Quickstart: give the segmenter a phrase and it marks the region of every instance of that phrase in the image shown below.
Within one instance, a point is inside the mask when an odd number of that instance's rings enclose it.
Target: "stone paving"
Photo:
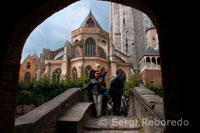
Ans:
[[[140,126],[136,118],[134,117],[115,116],[104,116],[100,118],[98,118],[90,117],[85,119],[85,121],[84,125],[85,129],[84,133],[142,133],[143,131],[142,126]]]

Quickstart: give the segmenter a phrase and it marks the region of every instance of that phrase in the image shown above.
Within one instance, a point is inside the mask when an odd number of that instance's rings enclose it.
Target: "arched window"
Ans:
[[[73,76],[73,80],[77,79],[77,69],[74,67],[72,70]]]
[[[104,40],[100,41],[105,44],[106,44],[106,41]]]
[[[152,62],[155,66],[156,65],[156,61],[155,57],[152,57]]]
[[[80,40],[75,40],[74,43],[75,44]]]
[[[94,39],[90,38],[86,40],[85,45],[85,56],[96,56],[96,45]]]
[[[146,64],[150,64],[150,58],[148,56],[146,59]]]
[[[92,67],[91,66],[87,66],[85,70],[85,74],[88,78],[90,73],[90,72],[92,69]]]
[[[101,72],[105,72],[105,68],[103,66],[101,69]]]
[[[31,78],[31,76],[30,72],[26,72],[24,78],[25,83],[26,82],[30,82]]]
[[[157,64],[160,65],[160,57],[158,57],[157,60]]]
[[[27,69],[30,69],[31,65],[31,63],[29,61],[27,64]]]
[[[61,69],[59,68],[55,70],[52,75],[52,82],[60,82]]]
[[[103,48],[99,47],[100,57],[105,58],[106,58],[106,54]]]

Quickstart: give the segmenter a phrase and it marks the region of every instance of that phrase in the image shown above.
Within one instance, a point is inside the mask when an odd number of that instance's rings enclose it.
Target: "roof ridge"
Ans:
[[[87,22],[91,17],[94,22],[94,26],[93,27],[102,29],[102,28],[94,16],[91,10],[90,11],[84,20],[81,24],[79,28],[88,27]]]

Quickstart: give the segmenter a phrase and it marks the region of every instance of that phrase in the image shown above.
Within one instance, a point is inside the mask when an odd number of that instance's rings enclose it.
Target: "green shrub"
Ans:
[[[155,83],[150,83],[150,80],[146,80],[145,83],[146,81],[145,86],[145,87],[153,91],[154,93],[155,91],[155,94],[160,96],[161,98],[163,94],[162,89],[162,85],[154,84]]]
[[[64,80],[59,81],[61,82],[51,82],[52,80],[46,77],[44,77],[39,80],[40,81],[35,81],[27,83],[22,81],[19,82],[18,89],[17,105],[25,104],[27,105],[32,104],[36,106],[36,107],[50,100],[63,92],[69,88],[80,87],[84,86],[83,85],[83,81],[86,79],[77,79],[72,81],[68,79],[64,81]]]
[[[129,96],[131,89],[135,87],[140,85],[140,80],[141,80],[139,76],[138,75],[134,75],[132,78],[131,76],[128,82],[126,80],[124,87],[125,91],[124,91],[123,95]]]

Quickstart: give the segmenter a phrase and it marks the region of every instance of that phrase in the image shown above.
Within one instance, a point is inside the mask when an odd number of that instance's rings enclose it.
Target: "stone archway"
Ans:
[[[77,1],[75,0],[55,0],[41,1],[29,0],[28,2],[24,0],[18,1],[14,0],[11,5],[10,1],[5,1],[4,6],[9,12],[1,11],[4,12],[4,16],[2,16],[4,26],[1,30],[3,34],[2,37],[2,44],[0,51],[0,63],[2,67],[0,71],[0,131],[3,132],[14,132],[14,123],[18,82],[20,62],[22,50],[26,40],[30,33],[40,24],[54,13]],[[180,14],[184,11],[185,7],[181,6],[181,7],[173,2],[167,1],[162,3],[158,1],[138,0],[134,0],[130,1],[126,0],[123,1],[119,0],[107,0],[110,1],[115,2],[129,6],[140,10],[145,13],[150,17],[156,28],[158,32],[160,45],[160,54],[162,73],[163,84],[164,94],[164,103],[165,115],[166,119],[176,120],[181,117],[184,119],[188,119],[187,115],[189,115],[188,111],[185,107],[189,101],[193,102],[188,99],[183,99],[188,96],[184,94],[185,90],[183,90],[184,86],[188,81],[182,76],[182,72],[179,68],[183,68],[187,69],[180,57],[185,54],[184,50],[179,50],[182,44],[178,38],[177,40],[177,35],[185,35],[179,30],[183,28],[180,24],[186,19],[178,17],[177,18],[176,14]],[[183,132],[183,128],[167,127],[166,129],[166,133],[171,132]],[[177,10],[177,7],[184,9]],[[179,60],[175,60],[178,58]]]

